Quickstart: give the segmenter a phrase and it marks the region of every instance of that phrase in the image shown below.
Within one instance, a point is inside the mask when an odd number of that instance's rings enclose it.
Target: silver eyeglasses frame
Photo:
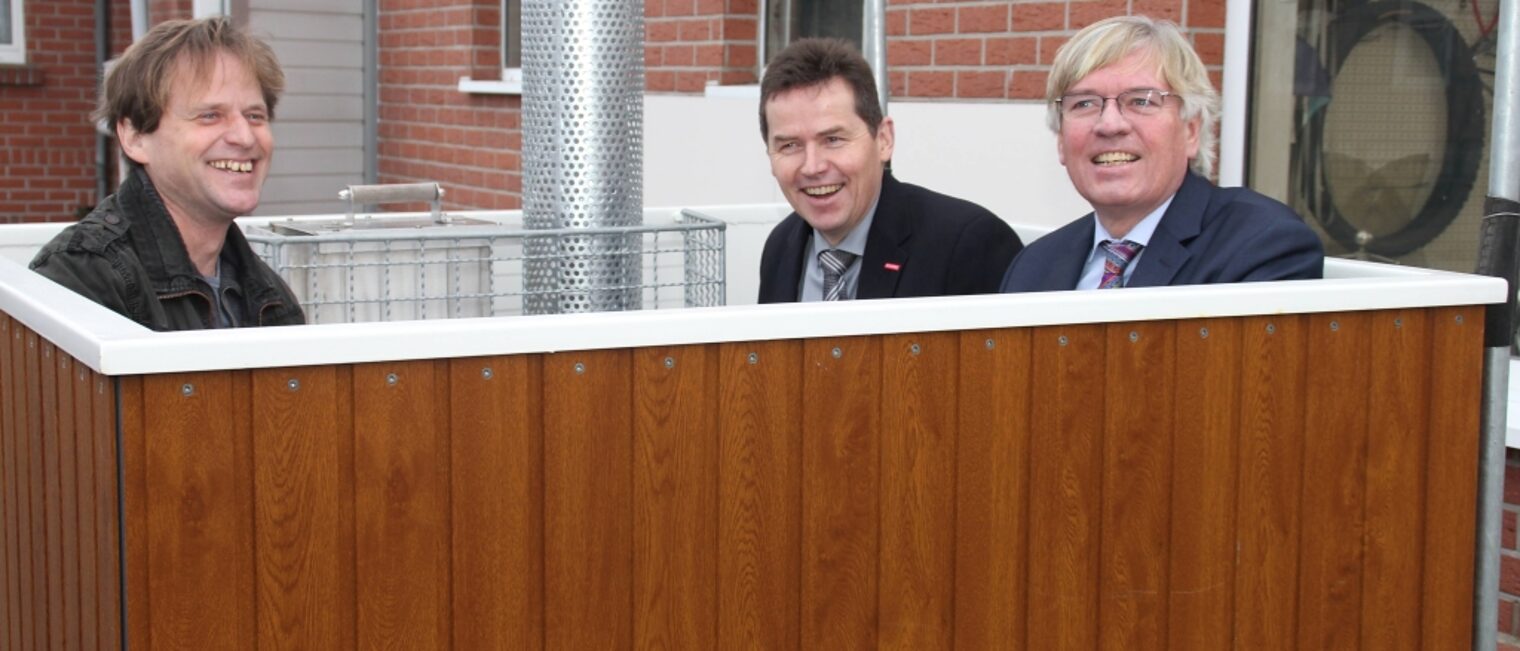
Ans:
[[[1148,117],[1158,114],[1165,106],[1167,97],[1181,97],[1174,92],[1148,88],[1129,89],[1109,98],[1095,93],[1080,93],[1063,95],[1055,100],[1063,119],[1090,120],[1100,118],[1110,99],[1114,102],[1116,108],[1120,113],[1130,117]],[[1085,102],[1096,102],[1096,105],[1084,105]]]

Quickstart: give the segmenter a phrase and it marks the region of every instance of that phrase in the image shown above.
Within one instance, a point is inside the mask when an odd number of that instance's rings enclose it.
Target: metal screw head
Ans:
[[[1402,329],[1402,319],[1396,318],[1393,323],[1396,329]]]
[[[842,350],[838,347],[834,347],[831,352],[831,354],[834,359],[838,359],[842,358]]]
[[[991,338],[985,339],[985,345],[986,349],[991,350],[995,349],[995,340]]]
[[[1275,324],[1267,324],[1265,329],[1266,333],[1270,335],[1276,332]]]
[[[586,368],[584,363],[577,362],[574,367],[574,372],[577,374],[584,374]]]
[[[748,364],[753,365],[758,364],[759,358],[758,353],[754,352],[750,352],[747,357]]]
[[[1332,321],[1329,325],[1331,331],[1339,331],[1339,325],[1338,321]]]
[[[193,395],[195,390],[193,384],[187,383],[182,385],[181,390],[183,396],[188,397]]]
[[[1463,324],[1464,322],[1464,316],[1459,314],[1455,316],[1455,322],[1458,324]]]
[[[393,386],[399,383],[399,378],[397,374],[393,373],[389,373],[386,377],[386,381],[388,385]]]
[[[909,350],[912,355],[916,356],[921,353],[921,348],[919,344],[915,343],[911,345]]]
[[[1138,341],[1140,337],[1138,331],[1131,331],[1128,335],[1129,341],[1133,343]]]
[[[664,360],[664,364],[665,368],[669,369],[673,369],[675,367],[676,363],[673,357],[666,357]]]
[[[481,374],[484,379],[489,380],[494,377],[493,369],[490,367],[482,367]]]
[[[1069,341],[1067,336],[1062,335],[1058,337],[1058,344],[1063,347],[1068,345]]]
[[[287,381],[287,387],[289,391],[298,391],[300,387],[300,383],[298,379],[292,378]]]
[[[1201,339],[1207,339],[1209,336],[1209,330],[1206,326],[1199,329],[1199,335]]]

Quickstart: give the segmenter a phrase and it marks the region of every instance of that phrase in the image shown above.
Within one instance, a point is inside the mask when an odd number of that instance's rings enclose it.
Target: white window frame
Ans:
[[[0,44],[0,64],[26,64],[25,23],[25,0],[0,0],[9,3],[11,23],[11,44]]]
[[[460,77],[458,87],[461,92],[473,94],[519,95],[522,91],[522,71],[519,65],[512,65],[510,48],[516,45],[520,48],[520,21],[521,0],[501,0],[499,24],[499,52],[502,66],[499,80],[476,80],[469,77]],[[519,26],[517,30],[510,29],[514,24]],[[520,49],[517,56],[520,61]]]

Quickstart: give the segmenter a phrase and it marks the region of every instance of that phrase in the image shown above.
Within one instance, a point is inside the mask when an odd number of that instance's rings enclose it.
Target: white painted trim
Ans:
[[[153,333],[41,277],[10,259],[0,260],[0,308],[100,373],[122,375],[428,359],[667,345],[1191,318],[1326,312],[1495,303],[1504,300],[1505,282],[1493,278],[1371,263],[1328,260],[1326,280],[1229,285],[1139,288],[1116,292],[1055,292],[1030,294],[883,300],[828,304],[795,304],[633,312],[324,325],[220,331]],[[702,213],[724,219],[759,210],[774,212],[780,207],[701,208]],[[0,227],[0,247],[13,235],[10,227]],[[34,226],[16,233],[31,241],[38,235]],[[1032,234],[1043,229],[1021,226],[1020,232]]]
[[[1253,0],[1226,0],[1225,47],[1221,96],[1222,106],[1218,176],[1218,185],[1225,187],[1244,186],[1244,165],[1247,142],[1246,126],[1249,109],[1250,52]]]
[[[710,84],[704,87],[704,96],[708,98],[743,99],[758,101],[760,94],[760,89],[758,85],[726,85]]]
[[[474,80],[469,77],[460,77],[458,84],[458,90],[463,93],[474,94],[522,95],[521,69],[504,69],[504,80]],[[505,78],[507,71],[516,71],[516,80],[510,80]]]
[[[0,64],[26,64],[25,0],[3,0],[8,2],[10,7],[11,31],[11,44],[0,44]]]

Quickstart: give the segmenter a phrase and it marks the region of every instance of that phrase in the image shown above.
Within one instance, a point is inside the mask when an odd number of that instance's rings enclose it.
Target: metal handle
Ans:
[[[441,200],[445,192],[438,182],[374,185],[351,185],[339,192],[339,198],[347,203],[347,214],[349,219],[353,218],[355,204],[371,204],[375,205],[411,202],[430,202],[433,220],[441,222],[446,221],[441,210]]]

